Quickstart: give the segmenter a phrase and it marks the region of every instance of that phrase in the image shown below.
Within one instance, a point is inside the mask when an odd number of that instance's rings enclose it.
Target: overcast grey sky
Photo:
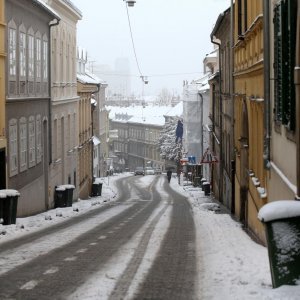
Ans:
[[[144,76],[149,76],[149,84],[144,86],[144,95],[157,95],[162,88],[168,88],[171,92],[176,91],[181,94],[183,81],[201,77],[203,70],[203,60],[206,54],[213,50],[213,46],[210,41],[210,34],[219,14],[230,6],[230,0],[136,0],[135,6],[128,8],[132,29],[136,52],[141,71]],[[136,94],[142,93],[142,82],[139,78],[139,73],[135,60],[130,34],[125,3],[123,0],[71,0],[81,10],[83,17],[77,27],[78,45],[86,49],[90,59],[98,64],[106,64],[114,68],[115,59],[121,57],[127,57],[130,62],[131,87]]]

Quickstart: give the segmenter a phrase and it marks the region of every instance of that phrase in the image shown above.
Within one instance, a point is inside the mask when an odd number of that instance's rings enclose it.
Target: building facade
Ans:
[[[76,69],[76,24],[81,18],[81,12],[68,0],[47,0],[47,2],[61,17],[59,24],[51,29],[51,57],[52,61],[51,68],[51,134],[50,138],[51,146],[51,160],[49,176],[49,205],[53,208],[55,196],[55,187],[64,184],[71,184],[75,186],[73,193],[73,198],[77,199],[79,191],[78,184],[78,155],[77,150],[78,142],[78,123],[79,117],[78,106],[79,98],[77,94]]]
[[[43,211],[48,208],[48,172],[49,158],[50,96],[50,30],[49,23],[53,20],[59,20],[59,16],[48,6],[44,2],[28,0],[21,1],[7,0],[5,10],[7,23],[6,38],[6,50],[7,54],[6,73],[6,126],[8,141],[8,177],[7,186],[20,192],[18,207],[18,216],[25,216]]]
[[[296,53],[297,9],[297,5],[298,1],[294,0],[286,1],[269,1],[269,16],[267,26],[271,36],[267,37],[269,46],[267,55],[271,58],[269,64],[270,73],[266,81],[267,84],[266,89],[269,93],[271,101],[268,115],[270,124],[270,147],[269,156],[270,172],[268,192],[269,201],[290,199],[294,199],[297,194],[297,164],[300,164],[297,160],[296,116],[299,117],[296,113],[296,96],[294,84],[294,74]],[[275,77],[275,81],[270,79]]]
[[[145,122],[137,122],[133,119],[128,120],[128,166],[130,170],[134,170],[138,166],[147,166],[164,169],[164,161],[160,157],[160,153],[157,145],[160,133],[163,127],[163,123],[162,125],[153,124]]]
[[[94,158],[93,119],[93,113],[92,109],[94,101],[92,98],[94,94],[98,94],[100,87],[100,81],[86,72],[87,54],[83,49],[78,48],[77,53],[77,92],[80,98],[78,104],[79,128],[78,132],[79,142],[77,149],[78,153],[78,161],[79,165],[78,169],[79,173],[79,180],[78,184],[79,190],[79,197],[82,199],[87,199],[91,194],[91,190],[93,179],[93,174],[94,170],[93,165]]]
[[[128,132],[129,132],[128,127],[128,121],[131,117],[130,115],[122,113],[117,113],[119,114],[115,114],[115,118],[112,120],[110,120],[110,130],[117,132],[117,138],[112,140],[111,143],[111,149],[117,158],[117,160],[114,165],[115,171],[126,171],[124,170],[128,168],[128,145],[129,141]]]
[[[264,166],[264,84],[264,58],[263,29],[263,6],[262,1],[256,0],[251,1],[241,0],[235,1],[234,12],[234,18],[235,22],[234,31],[234,113],[235,120],[234,140],[236,168],[235,179],[235,213],[239,219],[249,231],[253,233],[262,240],[264,239],[264,229],[262,224],[258,221],[257,216],[259,210],[267,201],[267,171]]]
[[[6,175],[7,177],[6,168],[6,152],[7,154],[6,146],[7,148],[5,117],[5,61],[6,57],[5,40],[5,32],[6,28],[5,17],[5,1],[1,0],[0,3],[0,189],[6,189]]]
[[[214,129],[213,132],[217,132],[217,139],[214,144],[215,146],[219,141],[217,157],[219,158],[217,163],[213,166],[214,170],[218,169],[218,172],[214,172],[221,177],[214,177],[214,186],[218,185],[218,194],[215,194],[219,201],[223,203],[230,211],[234,212],[234,169],[233,142],[234,138],[233,133],[233,104],[231,88],[231,78],[230,67],[231,61],[230,57],[231,53],[230,49],[231,39],[231,11],[229,6],[218,18],[215,26],[211,34],[211,40],[215,42],[218,46],[219,74],[215,79],[212,79],[213,84],[212,86],[215,91],[215,85],[218,85],[219,94],[214,94],[213,100],[217,101],[212,104],[214,108],[213,119],[214,120],[213,125]]]
[[[108,130],[107,126],[108,118],[108,111],[106,110],[105,103],[107,83],[101,79],[99,79],[100,84],[98,93],[94,94],[95,102],[96,100],[96,105],[93,110],[93,135],[100,141],[95,150],[97,152],[97,159],[95,159],[95,164],[97,161],[97,169],[94,165],[95,172],[94,170],[94,177],[102,177],[106,175],[106,171],[107,169],[105,160],[108,152],[107,147]],[[93,74],[94,78],[96,76]]]

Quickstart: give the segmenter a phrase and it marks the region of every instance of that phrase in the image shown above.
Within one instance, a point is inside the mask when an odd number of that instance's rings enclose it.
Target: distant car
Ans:
[[[153,168],[151,167],[146,167],[145,170],[145,175],[155,175],[155,172]]]
[[[155,170],[155,174],[162,174],[162,172],[161,168],[155,168],[154,172]]]
[[[137,175],[145,175],[145,172],[143,167],[136,167],[136,168],[134,172],[135,177]]]

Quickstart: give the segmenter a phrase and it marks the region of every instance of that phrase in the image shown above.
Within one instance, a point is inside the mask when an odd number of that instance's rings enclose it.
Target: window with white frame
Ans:
[[[17,174],[18,172],[18,139],[17,120],[15,119],[11,119],[9,122],[9,172],[10,176],[13,176]]]
[[[46,81],[47,81],[48,77],[48,41],[44,40],[43,41],[43,58],[42,56],[43,64],[43,80]]]
[[[36,160],[35,154],[36,144],[36,140],[35,125],[35,120],[34,116],[30,116],[29,119],[28,127],[29,133],[29,167],[31,167],[35,166]]]
[[[26,76],[26,33],[22,31],[20,31],[19,34],[19,64],[20,76],[21,78],[25,78]]]
[[[25,117],[21,117],[19,121],[19,130],[20,148],[20,170],[21,172],[27,169],[27,121]]]
[[[33,35],[29,33],[28,36],[28,79],[31,81],[33,81],[34,77],[34,37]]]
[[[36,79],[37,81],[41,81],[41,40],[40,38],[36,38],[36,46],[35,50],[36,64]]]
[[[52,146],[53,150],[53,157],[56,161],[58,158],[58,145],[57,141],[58,129],[58,124],[57,124],[58,122],[56,118],[53,123],[53,135],[52,139],[53,147]]]
[[[9,28],[9,75],[12,76],[16,76],[16,29],[12,28]]]
[[[42,154],[42,128],[41,117],[42,116],[38,115],[36,117],[36,162],[39,163],[41,162]]]

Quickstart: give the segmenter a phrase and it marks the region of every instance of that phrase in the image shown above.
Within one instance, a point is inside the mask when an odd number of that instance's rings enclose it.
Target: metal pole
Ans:
[[[296,113],[297,119],[296,117],[297,122],[296,131],[297,153],[297,194],[296,198],[300,200],[300,117],[299,119],[300,113],[300,5],[298,0],[297,17],[297,23],[296,44],[296,64],[294,74],[294,79],[296,94]]]
[[[263,7],[263,19],[264,24],[263,28],[264,42],[264,160],[265,168],[269,168],[270,156],[270,138],[271,134],[270,121],[270,67],[270,28],[269,23],[270,19],[269,4],[269,0],[264,0]]]

